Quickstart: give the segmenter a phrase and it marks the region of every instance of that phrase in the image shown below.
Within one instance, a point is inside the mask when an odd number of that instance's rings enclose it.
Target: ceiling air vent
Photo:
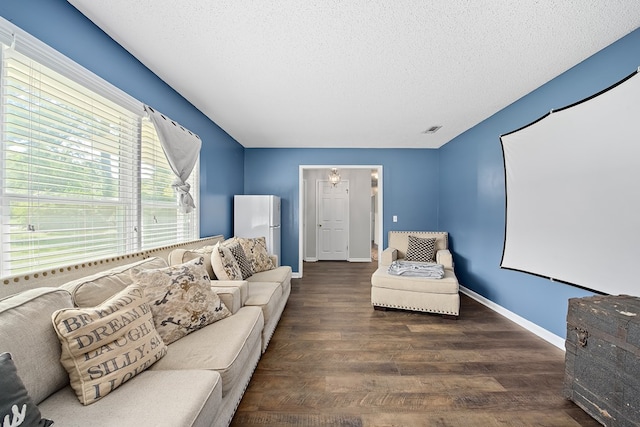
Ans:
[[[440,125],[436,126],[433,126],[427,129],[422,132],[424,134],[432,134],[438,131],[442,126]]]

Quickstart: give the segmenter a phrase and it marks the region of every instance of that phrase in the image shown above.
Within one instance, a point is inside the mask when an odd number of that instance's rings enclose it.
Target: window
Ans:
[[[131,252],[199,238],[198,211],[183,215],[177,208],[176,197],[171,184],[175,178],[164,155],[153,125],[144,115],[142,105],[75,64],[69,66],[72,72],[65,73],[64,61],[56,57],[58,72],[31,58],[28,49],[19,51],[1,43],[0,106],[1,146],[0,205],[0,277]],[[189,180],[195,201],[198,206],[198,169],[197,164]],[[81,74],[86,81],[97,81],[98,91],[69,77],[64,74],[72,76]],[[111,90],[116,96],[103,96]]]
[[[193,221],[197,219],[197,212],[183,214],[176,206],[176,196],[173,189],[170,185],[174,180],[175,176],[168,164],[154,127],[150,120],[145,118],[142,122],[142,146],[140,175],[141,179],[142,229],[141,238],[141,249],[147,249],[177,242],[192,240],[199,237],[199,233],[195,233]],[[199,207],[197,178],[199,174],[199,166],[197,162],[195,167],[187,181],[191,186],[195,204]]]

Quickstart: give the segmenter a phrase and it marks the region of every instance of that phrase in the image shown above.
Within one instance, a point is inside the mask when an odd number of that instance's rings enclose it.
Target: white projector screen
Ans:
[[[635,73],[611,87],[589,98],[559,110],[553,111],[542,118],[514,132],[501,136],[506,182],[506,214],[505,239],[501,267],[533,274],[607,294],[625,294],[640,296],[640,77]]]

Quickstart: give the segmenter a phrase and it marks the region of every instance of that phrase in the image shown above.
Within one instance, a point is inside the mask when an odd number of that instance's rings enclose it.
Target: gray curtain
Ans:
[[[199,155],[201,147],[201,141],[198,135],[193,133],[176,122],[156,111],[151,107],[145,105],[145,109],[149,115],[156,129],[164,152],[170,166],[177,177],[172,184],[178,196],[178,203],[179,207],[183,212],[188,213],[192,211],[195,207],[194,201],[190,193],[190,186],[186,181],[189,177],[194,167]]]

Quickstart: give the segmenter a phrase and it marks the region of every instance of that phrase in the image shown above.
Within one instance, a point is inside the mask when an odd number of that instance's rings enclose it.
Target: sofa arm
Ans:
[[[217,294],[228,309],[234,314],[243,306],[241,299],[241,293],[239,287],[233,287],[229,286],[221,287],[212,286],[211,289]]]
[[[227,288],[225,287],[233,288],[237,288],[240,293],[240,307],[244,306],[248,297],[248,282],[244,280],[211,280],[211,286],[214,288]]]
[[[436,260],[435,258],[436,263],[441,264],[446,268],[454,269],[453,268],[453,260],[451,252],[447,249],[441,249],[443,250],[438,250],[436,253]]]
[[[386,266],[390,265],[393,261],[397,260],[398,252],[396,248],[394,248],[388,247],[382,251],[381,258],[381,265],[386,265]]]
[[[269,257],[275,267],[277,267],[279,266],[278,261],[278,256],[274,254],[269,254]]]

